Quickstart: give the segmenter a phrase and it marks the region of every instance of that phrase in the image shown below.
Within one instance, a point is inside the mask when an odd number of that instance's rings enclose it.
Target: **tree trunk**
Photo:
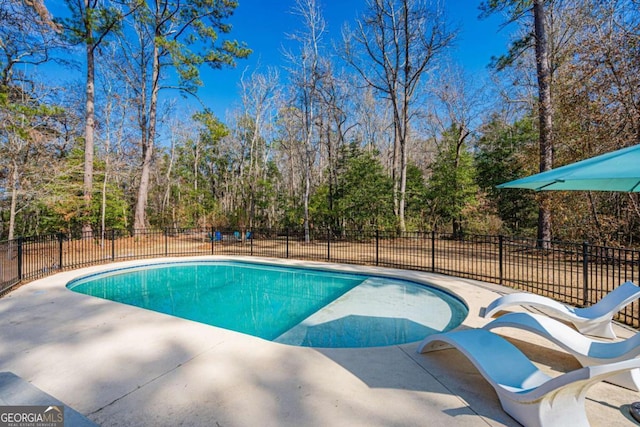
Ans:
[[[19,175],[18,170],[18,165],[14,160],[13,165],[13,169],[11,175],[11,193],[10,216],[9,221],[8,240],[10,241],[15,238],[15,224],[17,204],[18,184]]]
[[[134,218],[134,235],[138,235],[142,231],[147,228],[146,210],[150,185],[151,164],[152,164],[156,125],[158,95],[159,87],[160,64],[159,49],[154,41],[152,76],[152,83],[151,96],[149,106],[149,123],[147,129],[143,131],[142,140],[142,156],[141,175]],[[155,35],[159,37],[160,33]]]
[[[167,217],[166,212],[170,202],[171,190],[171,186],[172,172],[175,156],[175,143],[174,138],[171,138],[171,144],[169,164],[167,170],[165,177],[165,181],[166,185],[161,207],[161,214],[163,226],[166,226],[164,219]]]
[[[86,95],[85,140],[84,167],[83,193],[84,205],[83,225],[82,226],[83,238],[92,238],[92,227],[90,219],[92,204],[93,178],[94,144],[94,118],[95,114],[94,65],[94,53],[93,44],[87,42],[86,46],[87,68]]]
[[[262,116],[261,109],[263,105],[259,104],[256,109],[255,123],[251,138],[249,170],[249,210],[248,224],[246,224],[251,231],[253,229],[255,224],[257,191],[256,187],[261,175],[260,168],[260,162],[259,158],[260,154],[259,146],[259,142],[262,125]]]
[[[553,162],[553,109],[551,97],[551,73],[548,54],[548,43],[545,28],[544,0],[534,0],[533,5],[537,75],[539,94],[539,122],[540,168],[540,172],[551,170]],[[541,247],[547,247],[551,238],[551,222],[550,199],[549,195],[543,192],[540,196],[538,223],[538,240]]]
[[[143,157],[140,182],[138,190],[136,207],[134,217],[134,235],[138,235],[142,231],[147,228],[146,213],[146,208],[148,200],[150,177],[150,173],[152,157],[152,146],[148,140],[146,149],[143,149]]]
[[[460,167],[460,162],[461,154],[464,144],[465,139],[469,136],[470,132],[461,124],[458,128],[458,136],[456,144],[456,151],[453,165],[456,177],[454,184],[456,194],[461,190],[457,172]],[[452,231],[454,238],[459,239],[463,238],[464,231],[462,225],[462,219],[461,215],[456,215],[452,220]]]
[[[402,3],[402,16],[401,33],[403,36],[403,44],[402,53],[404,57],[402,71],[404,75],[402,87],[402,120],[400,146],[401,153],[400,154],[400,186],[399,209],[399,225],[400,231],[404,233],[406,230],[405,217],[407,166],[407,147],[409,135],[410,100],[411,94],[410,86],[412,61],[411,52],[409,6],[408,2],[405,0]]]
[[[407,153],[406,140],[402,140],[400,145],[401,147],[400,181],[399,202],[398,216],[399,220],[399,230],[404,233],[406,231],[405,216],[406,193],[407,171]]]
[[[392,171],[393,191],[393,195],[394,215],[399,218],[399,168],[398,164],[399,158],[399,133],[397,121],[397,114],[395,114],[396,109],[394,104],[394,117],[393,121],[394,129],[393,150],[392,155]]]
[[[305,243],[310,243],[310,232],[309,209],[309,203],[311,188],[311,167],[312,167],[309,154],[307,154],[306,162],[305,179],[305,184],[303,200],[304,216],[304,224]]]

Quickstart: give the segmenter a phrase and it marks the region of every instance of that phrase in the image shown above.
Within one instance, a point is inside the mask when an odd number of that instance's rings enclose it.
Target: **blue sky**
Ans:
[[[213,70],[204,65],[201,70],[204,87],[200,88],[198,94],[202,102],[224,121],[227,110],[231,110],[238,102],[238,85],[243,71],[253,72],[258,64],[264,69],[268,66],[285,66],[286,62],[283,56],[283,46],[290,42],[289,36],[302,26],[300,17],[291,13],[296,0],[239,0],[239,5],[229,22],[233,28],[229,38],[246,42],[247,46],[253,50],[253,54],[247,60],[239,60],[236,68],[227,68],[220,70]],[[460,30],[452,53],[453,59],[469,73],[480,78],[487,75],[487,68],[492,56],[502,55],[507,51],[509,37],[508,30],[500,29],[503,22],[501,16],[493,16],[483,20],[478,19],[480,0],[442,0],[449,21]],[[329,48],[332,40],[340,41],[342,29],[345,23],[353,23],[361,14],[366,6],[367,0],[318,0],[327,24],[327,33],[324,41]],[[76,58],[82,68],[74,70],[71,74],[67,71],[59,73],[60,67],[53,66],[58,78],[63,79],[71,78],[81,82],[86,74],[81,52]],[[64,14],[68,11],[62,0],[46,0],[45,3],[55,15]],[[195,109],[200,109],[202,105],[194,100],[183,99],[179,104],[191,106]],[[164,95],[173,97],[178,96],[175,92]]]
[[[211,70],[204,67],[201,71],[205,86],[199,90],[199,94],[204,103],[223,119],[226,110],[231,108],[238,98],[238,82],[243,71],[248,67],[251,72],[259,62],[262,67],[284,65],[285,61],[282,54],[282,48],[288,41],[287,34],[293,34],[301,24],[299,17],[291,13],[295,0],[239,0],[239,6],[230,21],[233,27],[231,37],[244,42],[254,51],[250,59],[238,61],[236,69]],[[460,31],[452,57],[468,72],[481,77],[487,75],[487,67],[492,57],[507,52],[509,35],[506,29],[499,29],[503,19],[497,15],[483,20],[478,19],[480,0],[445,0],[446,13],[452,24],[458,27]],[[332,38],[339,38],[341,30],[345,22],[353,23],[365,7],[366,0],[319,0],[328,28],[327,38],[325,42],[329,45]]]

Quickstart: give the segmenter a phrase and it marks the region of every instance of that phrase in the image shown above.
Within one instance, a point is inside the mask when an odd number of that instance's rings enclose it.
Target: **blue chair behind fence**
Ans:
[[[212,233],[207,233],[207,237],[208,237],[210,241],[215,242],[220,242],[222,239],[222,235],[220,231],[215,231],[213,235]]]

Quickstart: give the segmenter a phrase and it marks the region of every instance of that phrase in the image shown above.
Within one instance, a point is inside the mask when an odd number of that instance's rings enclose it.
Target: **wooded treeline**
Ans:
[[[200,68],[234,66],[251,53],[250,47],[234,39],[232,23],[236,1],[66,0],[64,12],[57,17],[36,1],[0,0],[0,238],[56,232],[101,234],[106,229],[134,230],[149,227],[229,227],[245,229],[284,227],[348,229],[435,230],[462,233],[536,235],[555,239],[635,246],[640,238],[640,201],[635,194],[592,192],[535,193],[524,190],[497,190],[494,185],[640,142],[640,0],[486,0],[477,14],[503,16],[514,36],[503,57],[494,58],[490,81],[478,81],[452,59],[458,34],[455,16],[446,16],[434,0],[367,0],[363,14],[351,27],[345,26],[342,40],[330,40],[319,0],[296,0],[291,3],[301,25],[285,54],[288,66],[282,69],[268,67],[247,70],[238,85],[240,102],[222,119],[205,107],[197,111],[186,107],[179,94],[195,95],[207,82],[201,80]],[[55,72],[71,75],[76,83],[59,87],[47,76]]]

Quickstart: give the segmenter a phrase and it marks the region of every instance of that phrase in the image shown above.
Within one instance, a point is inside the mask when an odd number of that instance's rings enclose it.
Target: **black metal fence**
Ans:
[[[572,305],[585,306],[593,304],[617,286],[627,280],[637,283],[640,275],[640,251],[599,246],[586,243],[548,242],[544,246],[534,239],[500,236],[468,235],[461,238],[445,233],[366,231],[344,230],[337,232],[329,230],[312,230],[306,237],[304,231],[283,229],[250,230],[172,229],[162,230],[138,230],[132,234],[110,230],[103,235],[66,236],[62,234],[18,238],[11,241],[0,242],[0,295],[19,283],[39,278],[63,270],[123,260],[171,256],[204,255],[235,255],[302,259],[366,265],[373,265],[425,271],[485,281],[548,296]],[[640,326],[640,303],[635,302],[621,311],[617,320],[635,327]]]

